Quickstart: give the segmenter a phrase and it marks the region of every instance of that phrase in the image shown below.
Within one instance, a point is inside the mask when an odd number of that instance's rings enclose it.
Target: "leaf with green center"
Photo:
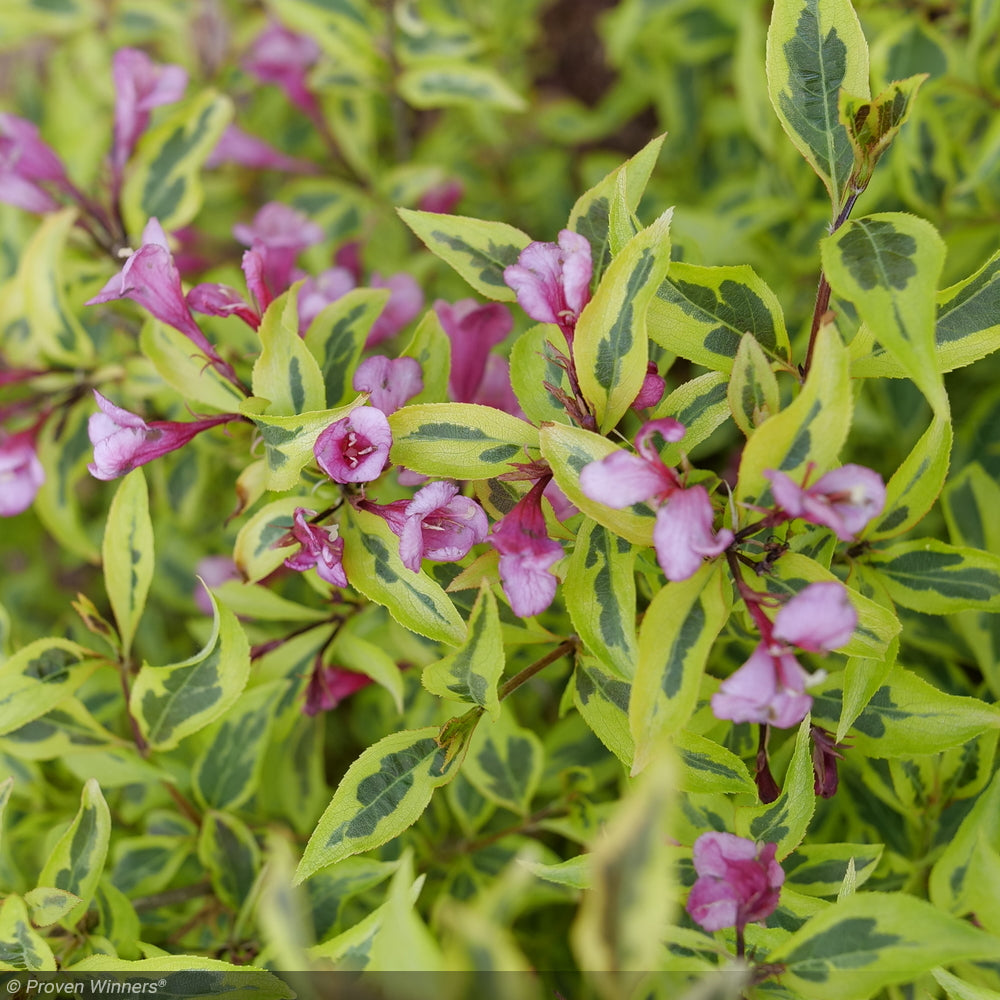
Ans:
[[[853,861],[854,884],[855,888],[863,884],[875,871],[884,849],[882,844],[868,844],[820,843],[801,845],[781,861],[786,877],[785,884],[799,892],[816,896],[834,896],[839,893]]]
[[[478,726],[472,738],[463,768],[463,774],[485,798],[520,815],[527,815],[542,772],[544,753],[541,741],[534,732],[518,725],[509,712],[504,712],[494,721],[485,722]]]
[[[81,902],[80,897],[74,893],[64,889],[38,887],[27,892],[24,896],[24,901],[28,905],[31,917],[31,923],[36,927],[46,927],[57,922],[64,917]]]
[[[198,858],[209,874],[216,897],[231,910],[238,911],[250,893],[261,865],[260,851],[252,831],[234,816],[210,809],[204,816],[198,838]]]
[[[56,971],[56,961],[47,942],[31,925],[24,899],[20,895],[10,894],[0,904],[0,970],[15,971]],[[9,983],[15,983],[13,992],[20,988],[15,979],[9,979]]]
[[[583,719],[598,738],[618,759],[624,767],[630,768],[634,757],[634,743],[629,728],[628,710],[631,688],[629,682],[608,669],[602,662],[590,655],[584,654],[578,657],[572,685],[573,702]]]
[[[435,61],[403,71],[396,81],[399,93],[404,100],[414,108],[431,109],[456,106],[482,107],[491,106],[502,110],[518,112],[526,110],[526,102],[495,70],[462,61]]]
[[[780,410],[779,386],[766,355],[757,340],[749,333],[743,335],[735,358],[727,392],[730,410],[738,427],[749,437],[755,428]]]

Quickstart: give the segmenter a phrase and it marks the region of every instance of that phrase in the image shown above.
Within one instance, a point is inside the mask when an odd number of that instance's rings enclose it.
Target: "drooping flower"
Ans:
[[[838,761],[844,759],[843,751],[848,749],[848,744],[835,741],[832,734],[820,726],[810,724],[810,736],[813,744],[812,757],[814,773],[814,790],[816,795],[828,799],[835,795],[839,784],[838,771]]]
[[[440,214],[450,214],[464,194],[464,186],[459,180],[451,179],[429,187],[421,196],[418,205],[419,210]]]
[[[336,266],[326,269],[315,276],[306,278],[299,290],[298,307],[299,331],[304,335],[315,318],[324,308],[339,299],[357,286],[357,280],[348,268]]]
[[[771,843],[761,844],[729,833],[707,832],[698,837],[694,845],[693,860],[698,878],[689,895],[686,908],[691,917],[708,932],[733,927],[741,933],[746,924],[763,921],[777,908],[785,874],[776,859],[777,844]]]
[[[59,203],[52,193],[52,188],[58,193],[70,193],[72,188],[60,158],[40,137],[38,128],[30,121],[8,113],[0,113],[0,201],[39,214],[59,209]]]
[[[178,101],[182,97],[187,84],[187,73],[180,65],[158,65],[143,51],[131,48],[118,49],[113,57],[112,72],[115,96],[113,142],[111,158],[112,172],[116,186],[120,181],[122,171],[137,141],[148,126],[152,108]]]
[[[276,548],[297,542],[301,547],[297,553],[285,559],[284,566],[297,571],[305,571],[315,567],[320,578],[338,587],[349,586],[342,562],[343,558],[344,542],[333,529],[310,523],[307,519],[315,516],[316,512],[303,508],[296,508],[293,515],[293,526],[290,532],[277,541]]]
[[[191,288],[186,297],[189,308],[195,312],[206,315],[225,316],[237,316],[254,329],[258,329],[262,318],[260,312],[243,297],[236,289],[224,284],[212,282],[199,284]]]
[[[291,207],[278,202],[269,202],[259,209],[251,224],[238,224],[233,227],[233,234],[238,240],[260,256],[263,280],[272,298],[276,297],[289,288],[292,282],[294,265],[298,254],[307,247],[322,242],[325,236],[322,228]]]
[[[503,590],[515,614],[521,617],[527,617],[541,613],[550,605],[555,595],[557,579],[549,568],[563,556],[563,550],[559,543],[548,537],[541,505],[542,494],[548,482],[548,476],[537,481],[530,491],[496,524],[488,541],[500,553],[499,568]]]
[[[668,580],[675,581],[687,579],[696,573],[705,559],[720,555],[734,540],[734,534],[726,528],[717,533],[713,530],[714,512],[708,492],[702,485],[696,485],[685,489],[675,489],[657,511],[653,537],[657,560]]]
[[[363,405],[352,410],[350,414],[327,427],[316,440],[314,454],[321,469],[335,482],[344,484],[366,482],[376,479],[384,471],[392,441],[392,434],[386,417],[378,408]]]
[[[371,288],[384,288],[391,292],[384,308],[372,326],[364,346],[369,349],[394,336],[419,314],[424,305],[424,294],[419,284],[413,276],[405,272],[398,272],[384,278],[377,272],[373,272],[368,283]]]
[[[404,565],[415,572],[419,570],[422,559],[445,562],[462,559],[474,545],[485,541],[488,531],[488,521],[484,510],[475,500],[458,494],[458,486],[448,481],[431,482],[419,490],[405,508],[404,519],[398,534],[400,538],[400,556]]]
[[[783,605],[776,615],[773,631],[774,639],[810,652],[825,653],[837,648],[848,642],[857,624],[857,613],[850,602],[846,588],[838,581],[824,581],[810,584]]]
[[[33,432],[24,431],[6,436],[0,435],[0,516],[7,517],[19,514],[30,507],[45,480],[45,472],[37,456]]]
[[[435,302],[433,308],[451,344],[451,366],[449,376],[449,395],[455,402],[477,402],[477,395],[483,382],[491,349],[505,339],[513,328],[513,318],[506,306],[500,303],[482,304],[468,297],[451,304],[441,299]]]
[[[630,407],[636,411],[656,406],[662,398],[666,385],[665,380],[660,376],[655,362],[651,361],[647,363],[647,371],[640,389]]]
[[[366,359],[355,370],[352,381],[353,388],[360,392],[368,392],[370,401],[373,406],[387,415],[398,409],[423,390],[422,368],[419,362],[410,356],[392,359],[378,354]]]
[[[766,470],[765,475],[771,482],[771,490],[777,505],[791,518],[801,518],[810,523],[829,527],[841,541],[854,541],[857,535],[874,518],[882,512],[886,499],[886,487],[880,475],[869,468],[854,464],[848,464],[826,474],[810,487],[799,486],[787,474],[773,470]]]
[[[307,686],[303,712],[310,716],[335,708],[344,699],[355,692],[373,683],[372,679],[364,674],[329,665],[324,665],[318,657]]]
[[[191,422],[155,421],[148,423],[138,416],[114,404],[95,389],[94,396],[101,411],[89,417],[88,432],[94,451],[94,460],[87,466],[92,476],[100,480],[109,481],[124,475],[133,469],[181,447],[202,431],[240,418],[232,414],[224,414]]]
[[[319,114],[319,103],[307,84],[308,71],[320,56],[320,49],[316,42],[306,35],[295,33],[276,23],[272,23],[255,38],[247,55],[243,61],[243,68],[263,82],[277,84],[294,104],[311,116]]]
[[[569,343],[572,339],[577,319],[590,298],[589,289],[593,268],[590,244],[586,238],[570,230],[561,230],[557,243],[533,242],[520,253],[517,263],[504,269],[504,281],[516,292],[518,302],[529,317],[539,322],[558,324]]]
[[[205,162],[205,166],[210,169],[229,163],[260,170],[267,169],[290,173],[312,174],[318,172],[318,168],[311,162],[289,156],[281,152],[263,140],[231,124],[226,127],[214,149]]]

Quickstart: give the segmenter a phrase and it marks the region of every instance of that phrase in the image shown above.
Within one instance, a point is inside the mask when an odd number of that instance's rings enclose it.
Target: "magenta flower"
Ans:
[[[520,253],[517,263],[504,269],[504,280],[516,293],[518,302],[529,317],[539,322],[558,324],[569,343],[572,339],[577,319],[590,298],[589,288],[592,275],[592,260],[590,244],[586,238],[570,230],[561,230],[557,243],[533,242]]]
[[[187,293],[186,302],[191,310],[204,315],[227,316],[237,316],[254,329],[258,329],[262,318],[260,312],[253,306],[234,288],[220,283],[202,283],[195,286]]]
[[[715,533],[713,529],[714,511],[707,491],[703,486],[697,485],[691,488],[674,490],[657,511],[653,537],[658,562],[668,580],[677,581],[688,579],[698,571],[704,559],[720,555],[734,540],[734,534],[726,528]]]
[[[419,210],[440,214],[447,214],[452,212],[464,194],[464,186],[460,181],[451,179],[429,187],[421,196],[418,205]]]
[[[231,557],[223,555],[209,555],[199,560],[196,567],[196,575],[201,578],[196,587],[193,596],[195,604],[204,615],[213,615],[212,603],[207,593],[207,589],[218,587],[227,582],[242,579],[240,571]]]
[[[306,277],[299,291],[298,305],[299,330],[303,335],[308,330],[315,317],[327,306],[357,287],[357,280],[350,270],[340,265],[325,270],[314,277]]]
[[[356,408],[346,417],[335,422],[321,432],[314,446],[314,454],[321,469],[335,482],[344,484],[373,481],[380,475],[386,466],[392,441],[391,429],[383,412],[375,407],[364,406]]]
[[[129,48],[118,49],[113,57],[112,74],[115,93],[113,144],[111,157],[112,173],[117,186],[126,163],[138,139],[148,127],[151,109],[174,102],[182,97],[187,84],[187,72],[179,65],[157,65],[141,50]]]
[[[430,483],[418,491],[405,507],[405,518],[399,531],[401,560],[405,566],[415,572],[419,570],[422,559],[444,562],[461,560],[474,545],[485,541],[488,531],[488,521],[484,510],[476,501],[458,494],[458,488],[455,484],[443,481]]]
[[[311,174],[319,171],[313,163],[286,155],[263,140],[231,124],[225,128],[219,141],[205,162],[206,168],[213,168],[229,163],[260,170],[267,169],[291,173]]]
[[[44,185],[50,185],[62,193],[70,193],[72,188],[60,158],[40,137],[38,128],[30,121],[8,113],[0,113],[0,201],[39,214],[54,211],[59,208],[59,203]]]
[[[336,530],[309,523],[306,518],[314,517],[317,512],[297,507],[293,515],[293,526],[290,532],[276,542],[274,547],[281,547],[298,542],[301,547],[298,553],[285,559],[284,566],[297,571],[305,571],[315,567],[320,578],[337,587],[347,587],[348,583],[342,562],[345,541],[336,534]]]
[[[883,510],[886,498],[885,484],[879,474],[864,466],[849,464],[827,473],[810,487],[798,486],[787,474],[769,469],[764,473],[771,482],[772,493],[777,504],[790,518],[801,518],[810,523],[829,527],[841,541],[854,541],[858,533]]]
[[[507,308],[501,303],[480,304],[475,299],[467,298],[451,304],[437,299],[433,308],[451,344],[451,367],[449,377],[449,393],[454,402],[478,402],[477,396],[484,380],[491,348],[504,340],[513,328],[513,318]]]
[[[660,376],[655,362],[651,361],[647,363],[647,371],[640,389],[631,405],[632,410],[637,411],[655,406],[659,403],[663,396],[666,385],[665,380]]]
[[[238,224],[233,227],[233,233],[236,238],[260,256],[262,264],[262,277],[272,298],[280,295],[291,285],[295,261],[299,253],[309,246],[322,242],[325,236],[322,228],[308,219],[301,213],[279,202],[271,202],[264,205],[256,214],[251,224]]]
[[[30,507],[45,479],[45,473],[36,453],[33,433],[28,430],[7,436],[0,436],[0,516],[7,517],[19,514]]]
[[[324,665],[318,660],[311,674],[306,691],[306,699],[302,711],[307,715],[312,716],[334,708],[347,697],[374,682],[367,675],[337,667]]]
[[[316,98],[307,85],[308,72],[320,55],[319,45],[307,36],[293,32],[276,23],[272,23],[254,39],[249,52],[243,62],[243,68],[264,83],[273,83],[280,87],[294,104],[311,116],[319,114],[319,106]]]
[[[366,340],[365,347],[369,349],[398,333],[421,312],[424,302],[423,291],[413,276],[404,272],[395,273],[384,279],[375,271],[369,280],[369,287],[374,288],[384,288],[390,290],[390,296],[383,310],[374,323]]]
[[[837,648],[848,642],[857,624],[857,613],[849,600],[846,588],[836,580],[809,584],[782,606],[775,619],[772,638],[810,652],[825,653]]]
[[[356,391],[369,393],[370,402],[373,406],[387,415],[398,409],[423,390],[422,370],[418,361],[411,357],[389,358],[379,354],[363,361],[354,372],[352,386]]]
[[[518,504],[496,524],[488,541],[500,553],[499,568],[502,586],[512,609],[517,616],[526,617],[539,614],[550,605],[555,595],[557,580],[549,568],[564,555],[561,545],[548,537],[541,502],[543,492],[548,482],[548,476],[539,480]]]
[[[832,798],[836,793],[839,784],[838,769],[838,761],[845,759],[842,751],[848,749],[848,744],[835,742],[832,734],[822,727],[810,724],[810,736],[813,744],[812,755],[814,774],[814,790],[816,795],[825,798]]]
[[[94,461],[87,466],[91,475],[100,480],[108,481],[124,475],[133,469],[181,447],[202,431],[240,418],[230,413],[191,422],[155,421],[148,424],[140,417],[112,403],[95,389],[94,394],[101,412],[91,415],[88,424],[88,433],[94,449]]]
[[[734,927],[740,935],[747,923],[764,921],[777,907],[785,873],[776,859],[777,844],[773,843],[758,844],[751,840],[727,833],[709,832],[701,835],[694,844],[693,861],[698,878],[689,895],[686,908],[691,917],[708,932]]]

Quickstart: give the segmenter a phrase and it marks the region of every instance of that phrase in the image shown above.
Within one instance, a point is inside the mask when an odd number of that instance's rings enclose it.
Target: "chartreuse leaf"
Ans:
[[[996,513],[1000,508],[1000,484],[993,480],[978,462],[971,462],[952,479],[944,493],[942,505],[950,536],[955,542],[1000,555],[1000,526],[996,522]]]
[[[96,931],[111,942],[121,958],[127,959],[138,957],[140,953],[135,943],[141,939],[141,930],[138,916],[128,897],[115,887],[106,875],[97,886],[93,905],[98,917]]]
[[[46,940],[33,929],[24,900],[20,895],[10,894],[0,904],[0,970],[56,971],[56,960]]]
[[[530,460],[525,449],[538,447],[538,431],[530,424],[493,407],[468,403],[430,403],[404,406],[388,417],[394,440],[390,455],[393,462],[426,475],[439,475],[472,480],[488,478],[511,471],[510,462]]]
[[[727,393],[730,410],[738,427],[749,437],[755,428],[780,410],[779,388],[766,354],[752,334],[748,333],[743,335],[734,360]]]
[[[188,660],[164,666],[155,666],[144,662],[133,684],[130,697],[130,710],[149,746],[159,750],[171,749],[187,736],[199,731],[227,711],[239,697],[247,682],[250,666],[250,645],[235,615],[226,608],[219,606],[212,594],[207,592],[214,611],[213,630],[203,649]]]
[[[800,483],[809,468],[816,476],[828,470],[835,464],[851,423],[852,401],[848,375],[847,352],[833,324],[823,324],[818,331],[812,367],[798,396],[783,410],[756,429],[748,441],[742,455],[736,495],[737,501],[765,504],[770,497],[770,486],[763,474],[768,469],[779,470]]]
[[[672,870],[669,820],[675,798],[675,762],[668,746],[662,746],[653,758],[650,766],[627,793],[590,851],[591,891],[584,895],[571,935],[572,947],[581,965],[596,972],[646,971],[658,965],[661,949],[660,929],[668,927],[675,899],[669,885]]]
[[[76,906],[81,902],[80,897],[68,890],[44,887],[38,887],[31,890],[24,895],[24,901],[29,907],[31,923],[36,927],[45,927],[55,923],[64,917]]]
[[[279,1000],[292,1000],[296,995],[284,981],[272,973],[254,966],[234,964],[220,960],[193,955],[159,954],[152,957],[131,961],[104,954],[94,953],[61,970],[72,972],[110,972],[135,977],[129,981],[143,982],[138,976],[149,977],[159,973],[164,973],[165,985],[157,989],[163,996],[185,996],[191,990],[191,973],[197,973],[198,989],[216,995],[225,995],[228,1000],[254,1000],[262,996]],[[149,985],[158,984],[155,978]]]
[[[401,353],[401,356],[412,357],[421,365],[423,389],[411,400],[411,404],[444,402],[447,398],[447,390],[451,360],[451,344],[434,309],[429,309],[418,324],[410,341]]]
[[[505,223],[399,208],[397,213],[434,254],[457,271],[477,292],[492,300],[515,301],[516,293],[504,282],[503,273],[505,268],[516,263],[522,250],[531,242],[530,236]]]
[[[610,217],[611,207],[624,177],[625,205],[629,212],[635,212],[657,161],[665,136],[661,135],[651,140],[645,147],[578,198],[570,213],[567,228],[587,238],[591,246],[594,278],[599,280],[611,258],[610,235]]]
[[[842,707],[836,730],[836,741],[842,741],[857,718],[882,686],[895,664],[900,643],[897,636],[889,646],[885,654],[880,657],[869,657],[853,656],[849,658],[843,672],[843,684]]]
[[[253,833],[235,816],[209,809],[204,815],[198,838],[198,858],[209,874],[216,897],[226,906],[233,910],[238,910],[249,893],[260,868],[260,851]]]
[[[487,710],[495,720],[500,712],[497,686],[505,667],[505,653],[502,639],[498,607],[488,581],[480,583],[479,593],[468,621],[467,638],[457,651],[425,667],[422,674],[422,683],[429,692],[450,700],[471,703]]]
[[[80,322],[66,302],[61,266],[65,256],[65,244],[76,217],[75,209],[65,209],[45,217],[21,253],[16,279],[23,302],[24,317],[30,327],[32,340],[37,350],[53,361],[70,367],[87,366],[94,358],[93,344]]]
[[[542,427],[539,434],[542,456],[550,463],[556,482],[568,498],[584,513],[611,531],[636,544],[646,546],[651,545],[655,516],[645,504],[638,504],[623,510],[614,510],[588,498],[581,490],[579,480],[582,469],[591,462],[598,461],[617,451],[617,446],[601,435],[579,428],[558,424],[550,424]]]
[[[192,774],[192,787],[200,806],[221,810],[233,810],[244,804],[256,792],[277,700],[285,685],[279,681],[271,681],[245,691],[226,714],[213,726],[209,740],[195,763]]]
[[[310,506],[316,499],[305,495],[275,500],[258,510],[241,528],[235,541],[233,558],[242,575],[251,583],[261,580],[278,568],[288,556],[293,555],[299,545],[294,541],[282,546],[275,545],[292,529],[294,512],[297,508],[314,509]]]
[[[0,734],[10,732],[44,715],[64,698],[74,692],[102,663],[93,652],[71,641],[57,638],[44,638],[28,644],[0,665]]]
[[[736,833],[759,842],[773,842],[777,844],[776,857],[781,860],[799,846],[805,836],[815,808],[814,776],[811,753],[810,720],[808,715],[799,725],[794,748],[781,793],[774,802],[754,807],[736,807]]]
[[[350,291],[322,309],[311,322],[305,336],[305,345],[318,362],[325,388],[325,401],[319,404],[334,407],[344,404],[353,396],[351,379],[360,359],[367,336],[389,298],[389,290],[360,288]]]
[[[699,444],[708,439],[715,430],[731,416],[728,398],[729,377],[719,372],[710,372],[685,382],[667,396],[654,411],[654,418],[673,417],[685,426],[685,436],[680,442],[668,443],[661,451],[661,458],[666,465],[676,465]]]
[[[346,574],[352,585],[370,600],[385,607],[396,621],[420,635],[453,645],[462,643],[466,636],[466,627],[454,604],[441,587],[422,570],[415,573],[403,564],[398,554],[399,540],[381,517],[362,510],[345,510],[341,523],[341,534],[345,543],[343,561]]]
[[[310,838],[294,878],[299,883],[317,871],[341,860],[384,844],[414,824],[429,802],[435,788],[445,784],[456,774],[462,758],[461,752],[447,759],[448,749],[437,742],[438,726],[392,733],[367,749],[348,769]]]
[[[149,130],[139,139],[122,191],[122,208],[127,230],[132,233],[140,233],[149,218],[157,218],[165,231],[177,230],[190,222],[201,208],[203,197],[200,175],[204,162],[215,147],[233,113],[232,103],[229,98],[212,90],[206,90],[176,108],[159,124]]]
[[[422,65],[417,65],[404,71],[396,81],[400,96],[413,107],[423,109],[457,106],[477,107],[485,105],[509,111],[523,111],[526,107],[525,100],[495,71],[490,68],[459,61],[435,61]]]
[[[755,795],[757,790],[744,762],[731,751],[708,739],[681,728],[672,738],[680,766],[678,777],[678,787],[685,791],[698,793],[748,794]]]
[[[398,861],[380,861],[365,857],[350,857],[332,867],[315,873],[305,885],[316,939],[324,940],[338,924],[345,904],[348,900],[384,882],[400,866]]]
[[[102,546],[102,555],[105,585],[121,638],[123,654],[128,655],[138,622],[142,614],[154,571],[154,536],[149,511],[148,489],[142,468],[137,468],[123,478],[110,505]]]
[[[3,842],[3,816],[5,808],[9,800],[14,783],[14,778],[11,775],[0,782],[0,846]]]
[[[526,816],[541,776],[544,760],[544,751],[541,741],[533,731],[518,725],[509,711],[499,715],[496,720],[479,725],[473,735],[462,773],[482,795],[492,802]]]
[[[938,965],[977,959],[996,959],[996,938],[942,911],[923,900],[900,893],[889,894],[868,892],[855,894],[816,914],[768,955],[768,961],[786,966],[780,980],[784,987],[814,1000],[864,1000],[889,984],[911,981]]]
[[[766,62],[769,95],[777,117],[793,144],[812,166],[828,190],[835,216],[846,199],[855,156],[847,131],[839,119],[839,93],[841,88],[862,98],[869,95],[868,48],[859,20],[849,0],[776,0],[767,37]]]
[[[878,331],[880,341],[922,391],[937,415],[948,416],[948,403],[935,351],[935,292],[944,262],[945,245],[935,228],[925,220],[901,213],[881,213],[848,222],[820,244],[824,271],[835,293],[854,304],[865,324]]]
[[[684,726],[695,709],[704,669],[711,647],[728,617],[731,605],[730,591],[718,562],[705,564],[694,576],[684,581],[667,583],[654,598],[644,615],[639,633],[639,657],[629,707],[630,730],[636,744],[632,772],[637,774],[646,766],[658,745],[661,734],[675,732]]]
[[[604,527],[588,519],[583,520],[570,561],[563,590],[563,596],[574,627],[590,652],[615,672],[626,678],[634,673],[638,652],[635,628],[636,600],[634,570],[636,550],[627,540],[613,534]]]
[[[349,624],[339,629],[329,650],[329,662],[345,669],[368,676],[390,693],[398,711],[403,712],[404,687],[401,671],[394,658],[380,646],[360,636]]]
[[[769,357],[785,359],[789,357],[789,342],[782,311],[776,296],[748,265],[709,267],[673,261],[668,274],[650,303],[647,318],[649,337],[667,350],[714,370],[728,374],[731,370],[742,336],[751,333]]]
[[[256,426],[263,441],[266,464],[265,488],[269,490],[280,491],[294,489],[299,485],[301,469],[314,459],[314,445],[321,432],[333,423],[349,415],[355,407],[363,404],[364,396],[358,396],[351,402],[336,408],[284,416],[269,414],[270,402],[267,398],[250,397],[240,405],[239,412],[250,419]]]
[[[372,20],[370,8],[361,0],[337,0],[331,3],[308,0],[275,0],[274,7],[279,20],[294,30],[309,35],[337,63],[366,78],[376,71],[379,57],[372,42],[377,36]]]
[[[861,535],[870,540],[892,537],[907,531],[921,520],[931,508],[941,491],[948,473],[953,435],[951,420],[947,414],[935,414],[930,425],[887,484],[885,509],[880,518],[870,522]]]
[[[946,694],[897,664],[854,721],[849,737],[854,747],[871,757],[892,758],[932,754],[963,745],[985,731],[1000,728],[1000,708],[976,698]],[[841,676],[836,674],[810,691],[814,696],[813,718],[836,723],[841,713]]]
[[[932,974],[937,982],[946,992],[949,1000],[1000,1000],[1000,992],[988,988],[983,986],[970,983],[955,976],[940,967],[932,970]]]
[[[966,610],[1000,611],[1000,556],[970,548],[949,545],[934,538],[926,538],[901,542],[871,553],[870,564],[877,571],[892,599],[903,606],[929,614],[946,614]]]
[[[239,616],[262,621],[318,622],[327,619],[328,611],[305,605],[281,596],[263,585],[243,582],[233,579],[212,588],[218,600]]]
[[[178,870],[193,851],[185,833],[184,837],[176,835],[143,835],[116,842],[111,880],[116,889],[132,897],[159,892],[171,881]]]
[[[327,395],[324,375],[316,359],[298,333],[298,285],[272,301],[263,315],[258,332],[261,342],[261,350],[252,370],[252,387],[254,396],[269,400],[268,416],[290,416],[324,409]]]
[[[628,710],[631,687],[629,682],[608,668],[602,661],[591,655],[583,654],[577,658],[572,687],[574,704],[584,720],[597,737],[618,759],[627,768],[631,768],[634,752],[634,743],[629,729]]]
[[[555,361],[552,344],[554,327],[550,324],[535,324],[516,340],[510,354],[510,375],[512,387],[522,409],[532,423],[539,425],[545,422],[569,423],[570,419],[562,402],[547,388],[547,384],[571,397],[572,393],[566,370]]]
[[[840,890],[848,873],[849,866],[853,863],[855,889],[864,883],[873,873],[882,855],[883,844],[818,843],[802,845],[782,860],[782,867],[786,876],[786,884],[798,892],[814,896],[836,896]]]
[[[577,322],[572,348],[577,373],[584,397],[592,404],[603,434],[613,428],[634,400],[645,378],[648,353],[646,330],[646,311],[670,265],[669,229],[672,213],[670,208],[650,226],[634,236],[611,262],[593,297],[583,310]]]
[[[96,780],[90,778],[83,787],[80,807],[72,823],[54,847],[38,878],[39,886],[51,887],[68,891],[79,897],[80,902],[67,912],[62,920],[68,927],[80,919],[86,911],[103,871],[108,848],[111,825],[109,810]]]
[[[202,355],[192,350],[191,340],[179,331],[154,319],[150,319],[143,326],[140,335],[140,347],[143,355],[150,360],[160,377],[181,395],[184,400],[224,412],[236,412],[247,397],[212,365],[206,363]]]

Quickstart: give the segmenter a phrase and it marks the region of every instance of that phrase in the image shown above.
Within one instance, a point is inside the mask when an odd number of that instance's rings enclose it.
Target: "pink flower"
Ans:
[[[636,398],[631,404],[631,408],[636,411],[656,406],[662,398],[666,385],[665,380],[659,375],[655,361],[649,361],[647,365],[647,372]]]
[[[8,113],[0,113],[0,201],[38,214],[55,211],[60,205],[43,184],[53,185],[59,192],[68,193],[71,189],[62,162],[56,154],[40,137],[38,128],[30,121]]]
[[[709,832],[700,836],[694,844],[693,861],[698,878],[689,895],[686,908],[691,917],[708,932],[733,927],[740,933],[747,923],[764,921],[777,907],[785,873],[776,859],[777,844],[771,843],[761,844],[729,833]]]
[[[885,484],[879,474],[864,466],[849,464],[827,473],[810,487],[800,486],[784,473],[769,469],[764,474],[770,479],[772,492],[777,505],[791,518],[801,518],[810,523],[828,527],[843,541],[854,541],[858,533],[883,510],[886,498]]]
[[[346,484],[372,481],[381,474],[387,463],[392,437],[388,422],[383,412],[373,407],[357,407],[346,417],[330,425],[318,437],[314,447],[314,453],[319,466],[334,482]]]
[[[200,611],[206,615],[213,615],[213,607],[206,590],[220,586],[227,582],[241,579],[241,573],[231,557],[223,555],[210,555],[199,560],[196,567],[196,575],[202,579],[196,587],[193,595],[195,603]]]
[[[238,224],[233,227],[233,235],[261,257],[262,277],[272,298],[279,295],[291,286],[295,261],[299,253],[309,246],[322,242],[325,237],[322,228],[308,219],[301,213],[279,202],[266,203],[256,214],[251,225]]]
[[[495,525],[489,543],[500,553],[499,568],[502,586],[512,609],[517,616],[526,617],[539,614],[550,605],[555,595],[557,580],[549,568],[564,555],[561,545],[548,537],[541,505],[542,494],[548,482],[548,477],[541,478],[518,504]]]
[[[113,176],[117,185],[123,169],[138,139],[148,127],[151,109],[174,102],[182,97],[187,84],[187,72],[179,65],[157,65],[141,50],[129,48],[118,49],[113,58],[112,73],[115,95],[114,128],[111,160]]]
[[[713,530],[714,511],[707,491],[703,486],[698,485],[673,491],[657,511],[653,537],[658,562],[668,580],[675,581],[687,579],[695,574],[701,566],[704,559],[720,555],[734,540],[733,532],[725,528],[716,533]]]
[[[190,309],[200,314],[222,316],[237,316],[254,329],[258,329],[261,321],[261,315],[235,288],[219,283],[202,283],[192,287],[185,298]]]
[[[518,302],[529,317],[539,322],[559,324],[567,340],[571,341],[577,319],[590,298],[589,288],[592,275],[592,260],[590,244],[586,238],[569,230],[561,230],[557,243],[533,242],[520,253],[517,264],[509,266],[504,271],[505,282],[516,292]]]
[[[464,187],[460,181],[452,179],[435,185],[427,189],[421,196],[417,207],[423,211],[441,214],[451,213],[464,194]]]
[[[810,652],[825,653],[844,645],[848,642],[857,624],[857,613],[849,600],[846,588],[837,581],[811,583],[781,607],[774,621],[773,638]]]
[[[379,355],[364,360],[354,372],[352,386],[356,391],[369,393],[370,403],[387,415],[398,409],[423,390],[422,370],[418,361],[410,357],[392,359]]]
[[[0,436],[0,516],[7,517],[19,514],[29,508],[45,480],[45,472],[36,454],[33,432],[24,431],[8,436]]]
[[[342,564],[344,541],[331,529],[307,522],[307,518],[314,517],[317,512],[297,507],[293,515],[293,526],[290,532],[275,543],[275,548],[298,542],[301,547],[299,552],[285,559],[284,566],[297,571],[305,571],[315,567],[320,578],[338,587],[348,587],[348,581]]]
[[[94,460],[87,468],[96,479],[107,481],[120,477],[133,469],[181,447],[202,431],[239,418],[232,414],[226,414],[191,422],[156,421],[147,424],[142,418],[112,403],[95,389],[94,395],[101,412],[91,415],[88,424],[88,433],[94,449]]]
[[[306,691],[306,697],[303,712],[310,716],[335,708],[342,700],[374,682],[367,675],[332,666],[327,666],[317,661],[311,674]]]
[[[365,347],[370,348],[393,336],[399,332],[422,311],[424,300],[423,291],[413,276],[404,272],[395,273],[384,279],[375,271],[369,281],[369,287],[390,289],[390,296],[382,312],[373,325],[366,340]]]
[[[311,116],[319,113],[319,106],[316,98],[307,85],[308,71],[320,56],[319,46],[309,37],[289,30],[274,22],[256,37],[243,63],[245,69],[264,83],[273,83],[280,87],[294,104]]]
[[[444,481],[431,483],[419,490],[405,508],[405,518],[399,531],[401,560],[405,566],[415,572],[419,570],[422,559],[444,562],[461,560],[474,545],[485,541],[488,531],[488,521],[484,510],[476,501],[458,494],[458,486]]]
[[[812,755],[814,774],[814,793],[822,798],[832,798],[836,793],[839,782],[837,761],[845,759],[842,751],[849,748],[848,744],[836,742],[830,732],[816,725],[810,725],[810,734],[813,744]]]
[[[229,163],[260,170],[267,169],[291,173],[311,174],[318,172],[318,168],[310,162],[292,157],[282,153],[263,140],[246,132],[231,123],[226,127],[219,141],[205,162],[206,168],[213,168]]]
[[[339,299],[357,286],[357,280],[350,270],[344,267],[337,266],[323,271],[315,277],[307,277],[299,290],[298,311],[300,333],[305,334],[314,319],[326,306]]]
[[[491,348],[505,340],[513,328],[513,319],[508,309],[501,303],[480,304],[475,299],[467,298],[451,304],[437,299],[433,308],[451,344],[451,367],[449,377],[449,394],[456,402],[474,402],[483,381]]]

